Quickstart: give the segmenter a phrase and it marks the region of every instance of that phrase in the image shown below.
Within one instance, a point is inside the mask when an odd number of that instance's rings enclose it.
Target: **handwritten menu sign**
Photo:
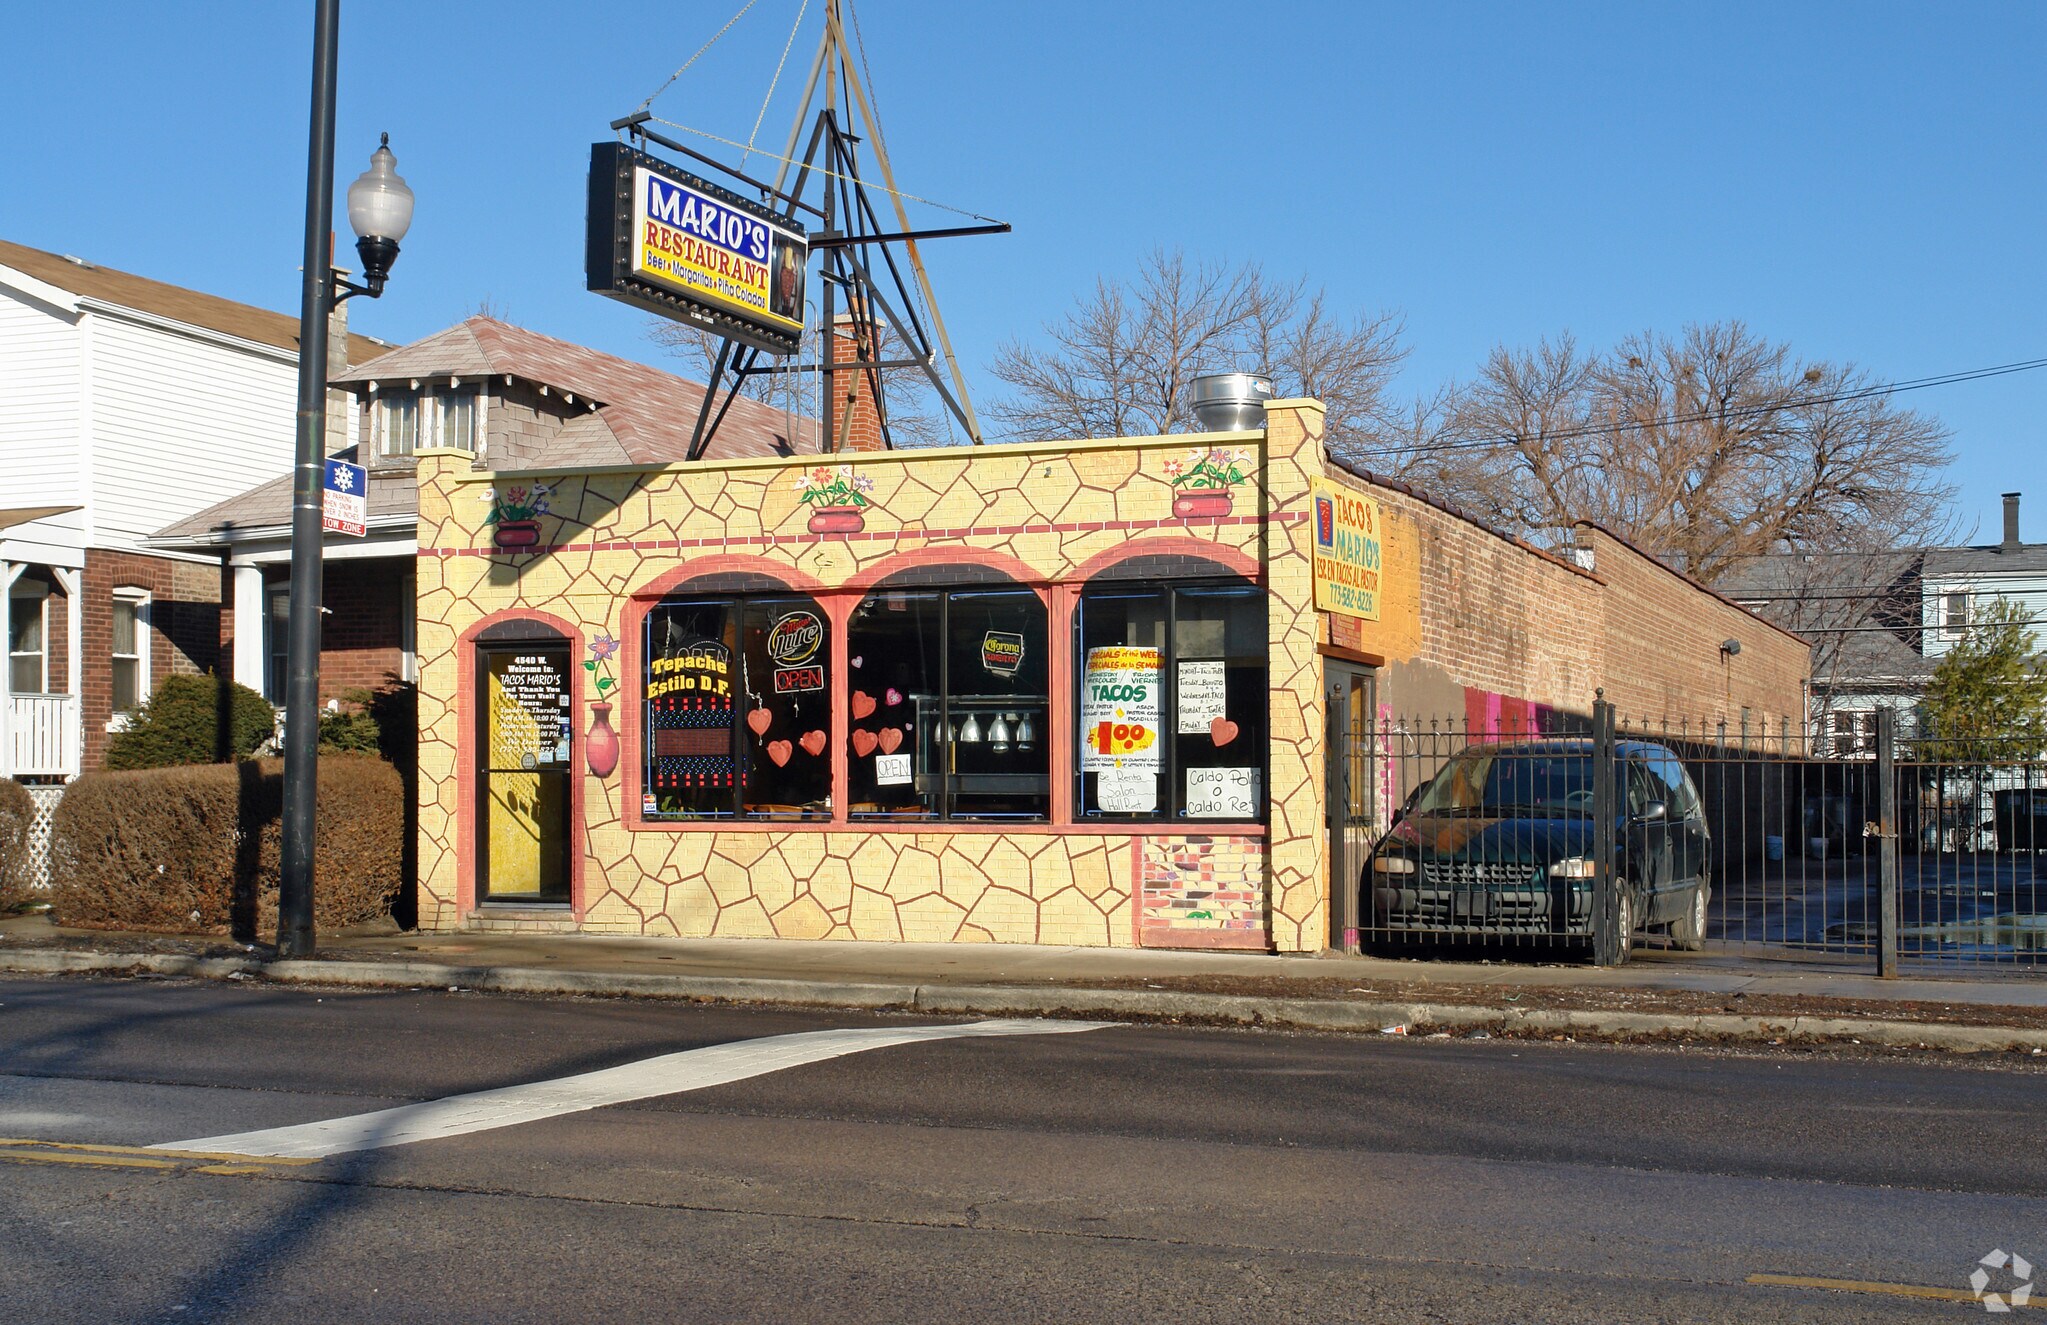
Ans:
[[[1096,800],[1100,810],[1107,813],[1149,813],[1157,810],[1159,776],[1156,767],[1100,771],[1097,775]]]
[[[1186,812],[1189,817],[1210,818],[1252,818],[1257,814],[1262,798],[1262,770],[1255,768],[1190,768],[1186,770]]]
[[[1226,717],[1225,664],[1221,661],[1184,661],[1179,664],[1177,678],[1177,733],[1183,735],[1206,735],[1210,733],[1212,720]]]

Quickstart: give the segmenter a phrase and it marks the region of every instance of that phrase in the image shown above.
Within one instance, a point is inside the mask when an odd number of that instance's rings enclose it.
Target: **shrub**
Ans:
[[[320,726],[320,747],[323,752],[376,753],[403,769],[411,767],[417,743],[417,687],[392,677],[377,690],[352,689],[339,696],[348,708],[323,711]]]
[[[282,760],[86,774],[71,785],[59,805],[53,829],[53,917],[61,924],[88,927],[233,934],[240,939],[266,939],[275,933],[282,790]],[[386,914],[400,887],[406,813],[402,780],[391,766],[373,757],[337,755],[319,759],[315,855],[315,925],[327,932]]]
[[[149,699],[131,715],[128,726],[111,739],[104,761],[108,770],[150,769],[219,762],[251,755],[273,734],[276,711],[255,690],[217,677],[176,674],[163,678]]]
[[[29,877],[29,833],[36,806],[24,785],[11,779],[0,779],[0,915],[28,901]]]

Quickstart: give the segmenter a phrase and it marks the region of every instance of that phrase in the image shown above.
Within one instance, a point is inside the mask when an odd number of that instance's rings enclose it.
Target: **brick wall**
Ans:
[[[1263,951],[1268,945],[1264,903],[1265,842],[1255,837],[1191,835],[1181,837],[1140,839],[1139,942],[1147,946],[1248,948]]]
[[[151,684],[175,673],[200,674],[219,668],[223,574],[219,566],[132,553],[92,549],[85,554],[81,624],[82,674],[82,769],[98,769],[109,737],[106,727],[112,716],[112,606],[116,590],[139,589],[150,595],[146,629]],[[62,639],[63,618],[52,610],[52,634]],[[61,687],[65,673],[52,669],[52,686]]]
[[[854,372],[833,374],[833,388],[836,394],[832,423],[834,434],[831,449],[876,452],[884,449],[879,416],[873,397],[873,384],[869,374]],[[834,364],[878,359],[871,346],[862,345],[856,338],[857,323],[851,314],[840,314],[835,321],[834,333],[829,340]]]
[[[413,574],[409,563],[400,568],[385,559],[331,560],[324,565],[323,603],[331,612],[323,618],[319,694],[323,703],[352,689],[377,689],[403,675],[405,618],[412,600]]]

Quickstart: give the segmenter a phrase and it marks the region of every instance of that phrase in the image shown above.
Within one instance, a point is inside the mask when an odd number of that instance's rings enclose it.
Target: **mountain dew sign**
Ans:
[[[1315,608],[1365,620],[1378,620],[1382,569],[1381,511],[1377,500],[1322,478],[1310,478],[1313,529],[1312,572]]]

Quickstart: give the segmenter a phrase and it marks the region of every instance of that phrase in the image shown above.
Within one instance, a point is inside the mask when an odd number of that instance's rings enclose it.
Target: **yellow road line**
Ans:
[[[19,1147],[47,1150],[75,1151],[100,1154],[132,1155],[183,1160],[197,1159],[237,1163],[290,1166],[304,1165],[319,1162],[312,1158],[253,1156],[230,1152],[183,1151],[166,1148],[55,1142],[15,1138],[0,1138],[0,1148]],[[4,1150],[0,1150],[0,1157],[4,1157]]]
[[[125,1167],[161,1170],[178,1168],[177,1161],[118,1156],[69,1153],[38,1153],[18,1152],[0,1152],[0,1162],[71,1164],[106,1167]]]
[[[1980,1299],[1971,1291],[1938,1287],[1816,1277],[1768,1274],[1751,1274],[1745,1282],[1754,1285],[1818,1289],[1969,1303],[1977,1303]],[[2040,1304],[2028,1302],[2021,1305],[2034,1306]]]

